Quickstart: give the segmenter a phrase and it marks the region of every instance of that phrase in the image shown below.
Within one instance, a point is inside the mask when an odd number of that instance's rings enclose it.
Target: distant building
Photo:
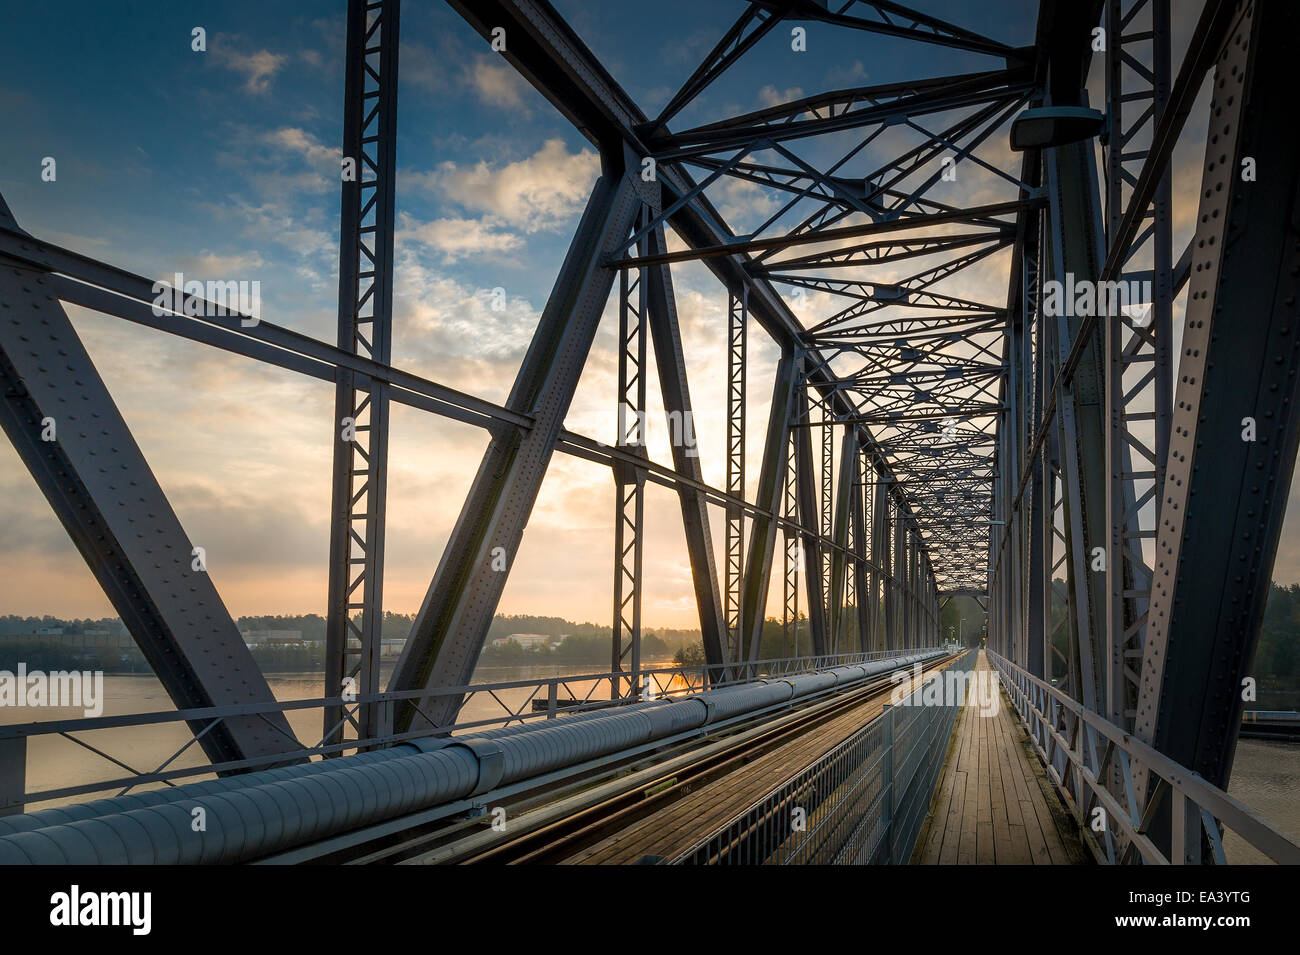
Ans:
[[[515,641],[519,646],[525,649],[533,649],[545,646],[549,647],[559,643],[559,638],[548,635],[538,634],[511,634],[506,636],[495,638],[491,644],[499,645],[511,640]]]
[[[38,635],[63,635],[64,631],[62,627],[44,627],[37,631]]]
[[[248,646],[261,645],[282,645],[303,643],[302,630],[246,630],[241,632],[244,641]]]

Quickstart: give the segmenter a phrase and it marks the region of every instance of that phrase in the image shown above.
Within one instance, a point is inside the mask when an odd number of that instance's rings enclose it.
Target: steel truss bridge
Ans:
[[[0,197],[0,422],[173,701],[176,712],[0,728],[0,856],[7,861],[306,861],[475,814],[498,795],[572,784],[575,772],[606,784],[658,747],[697,745],[712,725],[756,741],[792,712],[820,727],[830,707],[875,699],[883,675],[912,664],[970,669],[972,656],[941,649],[940,607],[964,594],[987,608],[989,655],[1062,796],[1080,820],[1109,819],[1092,847],[1104,861],[1222,861],[1226,827],[1291,862],[1296,845],[1225,794],[1296,454],[1300,262],[1300,145],[1290,81],[1300,10],[1282,0],[1206,0],[1180,63],[1171,60],[1171,0],[1041,0],[1033,46],[1020,47],[886,0],[751,0],[658,114],[646,114],[546,0],[450,0],[486,44],[504,30],[504,58],[599,150],[601,169],[507,401],[492,403],[391,365],[399,0],[349,0],[343,148],[361,174],[342,185],[338,339],[332,344],[210,307],[158,314],[151,280],[24,232]],[[325,698],[277,704],[173,510],[68,319],[67,302],[331,383],[336,387],[334,456]],[[521,537],[556,452],[609,466],[616,488],[611,669],[590,678],[473,685],[473,673]],[[389,410],[394,402],[484,429],[488,446],[389,684],[379,684]],[[800,25],[885,36],[933,66],[957,50],[979,70],[826,92],[691,127],[689,107],[764,38]],[[952,707],[913,723],[880,714],[826,757],[832,793],[874,759],[872,798],[834,803],[848,837],[805,858],[769,839],[791,861],[905,861],[952,726]],[[690,421],[693,409],[673,288],[674,264],[703,262],[727,300],[727,434],[725,487],[709,486],[688,441],[673,442],[671,466],[651,460],[640,434],[653,372],[670,418]],[[645,484],[671,488],[679,499],[706,662],[660,671],[640,659]],[[29,739],[184,721],[208,766],[135,768],[109,783],[28,790]],[[618,439],[611,444],[566,429],[565,418],[611,295],[619,322]],[[1100,134],[1008,151],[1008,127],[1028,109],[1087,112],[1086,75],[1096,59],[1105,77]],[[1174,248],[1174,146],[1195,140],[1194,105],[1208,79],[1209,115],[1192,239]],[[1141,310],[1055,309],[1050,287],[1145,282]],[[778,210],[753,232],[730,228],[709,191],[733,180],[761,189]],[[157,833],[199,796],[218,800],[225,845],[183,835],[164,852]],[[277,785],[340,800],[270,832]],[[673,861],[768,858],[723,830]],[[772,780],[771,809],[744,807],[759,828],[787,819],[801,776]],[[784,592],[785,655],[772,661],[762,628],[772,586]],[[751,382],[746,359],[755,333],[780,346],[774,378]],[[494,717],[466,718],[466,702],[528,690]],[[753,386],[771,394],[770,414],[752,435],[744,406]],[[114,790],[114,798],[20,815],[26,806]],[[286,717],[303,708],[320,713],[320,734],[303,740]],[[998,295],[973,296],[968,278],[996,268]],[[983,179],[953,205],[952,170]],[[724,554],[714,554],[710,514],[725,519]],[[834,303],[824,315],[791,308],[801,298]],[[669,749],[699,772],[715,757]],[[753,442],[762,448],[758,474],[745,472]]]

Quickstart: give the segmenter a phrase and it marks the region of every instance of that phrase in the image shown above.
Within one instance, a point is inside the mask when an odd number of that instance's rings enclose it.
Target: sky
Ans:
[[[168,4],[55,0],[8,9],[0,44],[0,115],[7,135],[0,153],[0,190],[22,227],[50,241],[146,276],[258,280],[265,320],[332,342],[335,338],[345,3],[272,0]],[[600,166],[591,145],[446,5],[406,3],[399,65],[394,365],[503,404]],[[77,329],[192,541],[207,551],[208,570],[232,615],[325,612],[333,397],[331,386],[69,305]],[[611,618],[614,494],[609,469],[557,453],[547,476],[498,609],[604,622]],[[397,613],[418,610],[487,440],[480,429],[397,405],[392,408],[385,605]],[[830,89],[995,67],[995,60],[808,23],[808,52],[791,51],[789,31],[776,30],[673,123],[679,129]],[[556,6],[647,114],[657,112],[744,6],[728,0],[642,4],[557,0]],[[0,442],[0,613],[100,616],[114,613],[10,445]],[[726,293],[703,266],[688,263],[672,270],[706,481],[724,485]],[[651,484],[647,489],[644,619],[648,626],[698,626],[678,507],[674,494]],[[615,439],[616,315],[611,301],[565,426],[608,443]],[[973,5],[953,1],[917,5],[1014,46],[1032,43],[1035,3],[1019,0]],[[734,180],[708,193],[733,225],[754,228],[776,207],[772,195]],[[748,414],[753,435],[765,420],[777,350],[758,333],[750,337]],[[1007,259],[997,255],[945,291],[987,301],[1005,300]],[[1195,195],[1203,121],[1193,121],[1175,164],[1175,192]],[[1286,535],[1275,577],[1290,582],[1300,577],[1300,548]],[[997,181],[975,169],[960,185],[964,196],[994,194]],[[1194,201],[1175,206],[1177,252],[1195,216]],[[826,315],[831,305],[817,292],[795,307],[800,316]],[[996,135],[983,153],[994,164],[1011,161],[1005,137]],[[665,432],[651,421],[651,457],[669,462]],[[1173,55],[1177,64],[1193,12],[1180,8]],[[760,440],[749,441],[749,495],[757,482]],[[723,513],[711,510],[716,559],[721,567]],[[58,163],[54,183],[39,176],[46,156]],[[207,50],[191,50],[193,28],[206,30]],[[506,290],[505,310],[490,307],[495,287]],[[891,131],[876,159],[904,140]],[[652,375],[648,408],[662,408]]]

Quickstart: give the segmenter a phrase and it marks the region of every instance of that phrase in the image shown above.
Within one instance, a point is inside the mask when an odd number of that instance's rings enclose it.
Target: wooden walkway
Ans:
[[[1004,691],[998,686],[999,704],[997,717],[982,717],[979,710],[968,705],[960,712],[949,754],[913,857],[915,864],[1088,864],[1091,860],[1082,846],[1074,820],[1057,795]],[[991,671],[985,653],[980,650],[976,669]]]

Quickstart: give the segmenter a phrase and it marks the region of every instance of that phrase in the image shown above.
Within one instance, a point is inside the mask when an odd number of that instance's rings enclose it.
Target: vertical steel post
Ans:
[[[615,538],[611,683],[611,699],[640,698],[640,671],[645,470],[617,460],[612,470],[616,489]],[[647,283],[644,269],[624,269],[619,273],[619,341],[617,435],[616,445],[639,457],[646,458],[646,441]],[[650,211],[644,204],[638,217],[637,231],[649,225]],[[644,238],[639,244],[639,253],[644,255],[648,244]]]
[[[822,533],[822,496],[818,489],[811,436],[812,404],[808,392],[806,364],[802,372],[798,403],[801,415],[808,422],[808,426],[796,428],[794,435],[796,455],[796,482],[809,608],[808,614],[813,656],[822,656],[828,653],[827,630],[827,596],[824,572],[826,556],[823,543],[826,538]]]
[[[856,432],[852,427],[846,427],[841,443],[838,482],[835,496],[832,526],[832,538],[829,542],[831,561],[830,591],[828,597],[831,652],[840,652],[848,594],[852,593],[852,580],[854,563],[851,539],[851,503],[855,488],[855,463],[858,457]]]
[[[347,25],[338,326],[338,348],[387,365],[391,357],[397,77],[400,0],[349,0]],[[388,384],[340,367],[336,379],[331,530],[326,639],[326,697],[378,694],[383,615],[382,602],[389,408]],[[339,742],[349,724],[359,739],[377,736],[377,711],[372,704],[327,706],[324,711],[324,741]]]
[[[1045,667],[1050,664],[1050,655],[1046,649],[1047,629],[1050,622],[1050,565],[1045,572],[1044,563],[1050,564],[1050,512],[1046,508],[1046,449],[1040,449],[1031,463],[1031,472],[1022,508],[1026,512],[1025,529],[1025,608],[1026,668],[1032,675],[1047,679]],[[1043,412],[1046,371],[1043,363],[1045,358],[1044,329],[1040,305],[1040,284],[1041,212],[1031,215],[1031,238],[1026,239],[1023,256],[1026,297],[1026,316],[1032,316],[1032,343],[1029,334],[1025,336],[1024,364],[1030,371],[1027,376],[1028,394],[1026,402],[1027,420],[1026,440],[1040,428]]]
[[[834,548],[834,508],[833,475],[834,414],[832,400],[827,396],[820,405],[821,413],[820,495],[819,502],[819,531],[821,539],[821,563],[822,591],[826,605],[828,647],[834,636],[837,616],[836,599],[836,589],[833,582],[835,553]]]
[[[784,353],[777,364],[755,504],[762,509],[752,517],[745,571],[741,618],[746,632],[744,642],[750,662],[759,660],[776,543],[781,527],[782,502],[785,501],[785,559],[783,578],[792,573],[791,542],[793,517],[791,498],[794,493],[791,423],[795,415],[796,381],[798,377],[797,361],[793,354]],[[789,613],[790,593],[787,585],[784,605],[787,618]],[[797,614],[789,624],[797,622]],[[790,637],[787,627],[784,637]]]
[[[1107,487],[1107,543],[1106,674],[1106,716],[1113,722],[1131,731],[1137,702],[1139,674],[1150,593],[1150,577],[1142,542],[1154,539],[1158,522],[1172,411],[1172,328],[1171,177],[1167,169],[1145,214],[1149,224],[1127,250],[1121,277],[1126,287],[1150,286],[1146,314],[1113,315],[1105,325],[1105,359]],[[1107,94],[1109,120],[1106,193],[1107,235],[1114,236],[1126,209],[1125,183],[1134,182],[1147,154],[1146,148],[1170,97],[1170,0],[1108,0]],[[1139,433],[1134,423],[1150,426],[1151,438]],[[1134,451],[1144,459],[1136,468],[1131,460]]]
[[[747,312],[748,286],[743,286],[737,294],[734,290],[729,294],[726,462],[726,490],[730,497],[743,501],[745,494],[745,399]],[[743,620],[744,517],[739,505],[729,502],[726,507],[725,550],[725,609],[728,635],[730,660],[738,663],[746,659]]]
[[[783,656],[790,657],[799,656],[798,633],[799,609],[799,567],[801,559],[800,537],[796,529],[798,518],[797,479],[797,464],[793,435],[788,435],[785,456],[785,485],[783,499],[783,517],[787,523],[784,529],[784,570],[783,574],[784,594],[783,628],[785,643]]]
[[[874,649],[885,650],[892,648],[886,611],[886,595],[888,586],[887,573],[889,548],[888,537],[889,530],[887,505],[888,496],[885,473],[876,465],[871,463],[868,472],[872,479],[872,556],[871,590]]]
[[[0,738],[0,816],[23,814],[25,807],[27,752],[27,738],[22,735],[8,738]]]
[[[869,499],[871,469],[866,462],[865,454],[860,451],[855,455],[854,476],[854,487],[852,491],[852,533],[854,562],[852,575],[854,591],[858,651],[867,653],[871,648],[871,596],[870,573],[871,542],[866,517],[870,510]]]

